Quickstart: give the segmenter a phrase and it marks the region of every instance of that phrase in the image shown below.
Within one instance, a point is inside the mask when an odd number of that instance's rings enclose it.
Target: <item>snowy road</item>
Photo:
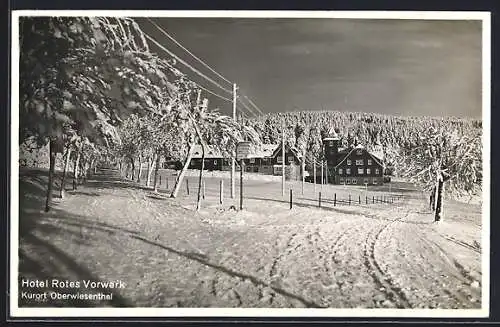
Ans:
[[[54,213],[44,215],[20,241],[26,261],[36,261],[43,266],[45,275],[55,275],[70,279],[82,278],[81,266],[93,277],[103,280],[119,278],[129,286],[120,292],[120,297],[130,306],[237,307],[433,308],[479,308],[481,299],[480,217],[474,224],[459,220],[432,224],[432,216],[425,208],[425,202],[416,195],[391,206],[362,206],[330,210],[296,206],[291,210],[274,201],[247,200],[244,211],[229,210],[230,202],[221,207],[214,198],[207,197],[205,208],[199,214],[191,210],[193,198],[170,199],[117,182],[113,185],[100,181],[81,188],[59,203]],[[21,275],[36,276],[37,272],[21,263]],[[478,215],[477,211],[465,212],[457,206],[456,211],[471,215]],[[67,267],[56,271],[50,267]]]

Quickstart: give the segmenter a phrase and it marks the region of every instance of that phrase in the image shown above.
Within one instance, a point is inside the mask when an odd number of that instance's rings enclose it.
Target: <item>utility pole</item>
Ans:
[[[233,154],[231,165],[231,172],[230,176],[231,182],[231,198],[235,198],[235,170],[236,162]],[[233,83],[233,120],[236,121],[236,111],[237,91],[237,87],[236,83]]]
[[[242,158],[240,161],[240,210],[243,210],[243,177],[244,165],[244,161]]]
[[[316,174],[316,160],[317,159],[313,158],[313,173],[314,177],[313,175],[314,185],[314,192],[316,195],[316,177],[317,179]]]
[[[324,179],[324,163],[322,159],[321,164],[321,189],[323,189]]]
[[[284,198],[285,194],[285,131],[284,122],[282,125],[282,195]]]
[[[301,192],[303,196],[304,192],[305,176],[305,158],[306,154],[304,150],[304,153],[302,157],[301,168],[302,172],[301,176],[302,180],[301,186]]]
[[[325,160],[325,184],[326,186],[329,182],[328,177],[329,173],[328,166],[328,160]]]

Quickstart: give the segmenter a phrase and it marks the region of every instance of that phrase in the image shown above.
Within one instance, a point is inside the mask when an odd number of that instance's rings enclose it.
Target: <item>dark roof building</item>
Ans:
[[[372,152],[367,151],[367,149],[360,145],[353,147],[339,148],[339,143],[340,139],[334,129],[332,128],[323,140],[324,158],[326,165],[326,173],[323,173],[324,183],[365,185],[377,185],[383,183],[383,164],[382,147],[376,147],[376,151]],[[316,179],[321,183],[321,170],[316,168]]]

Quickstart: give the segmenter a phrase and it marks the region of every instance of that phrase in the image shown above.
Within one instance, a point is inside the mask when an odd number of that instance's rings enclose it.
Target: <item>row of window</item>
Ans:
[[[364,159],[356,159],[355,162],[356,166],[360,166],[364,165]],[[371,166],[372,164],[373,166],[373,160],[371,159],[367,159],[367,165]],[[348,165],[352,165],[352,160],[348,159],[346,160],[347,164]]]
[[[214,161],[213,159],[213,164],[216,165],[218,165],[218,161],[216,158]],[[209,163],[208,159],[205,159],[205,164],[208,164]],[[195,163],[193,160],[191,163],[191,166],[195,165]],[[200,160],[199,162],[201,162]]]
[[[291,156],[288,157],[288,162],[291,163],[295,162],[294,161],[294,158]],[[277,163],[282,163],[282,158],[281,156],[277,156]]]
[[[363,168],[358,168],[358,175],[362,175],[365,174],[365,169]],[[351,168],[346,168],[345,171],[346,175],[350,175],[351,173]],[[366,175],[370,175],[372,171],[371,168],[366,168]],[[338,171],[340,176],[341,175],[344,173],[344,170],[341,168],[340,167]],[[376,175],[378,175],[380,171],[379,172],[379,168],[375,168],[374,172],[375,172]]]
[[[358,179],[354,178],[354,179],[345,178],[347,179],[341,178],[340,179],[340,184],[353,185],[359,184],[358,183]],[[370,181],[373,182],[370,184],[376,185],[378,182],[376,178],[374,178]],[[363,182],[365,184],[369,184],[369,179],[365,178]]]
[[[271,158],[263,158],[261,159],[263,163],[269,163],[271,162]],[[288,157],[288,163],[292,163],[294,162],[294,158],[292,156]],[[256,158],[250,158],[249,161],[250,164],[252,164],[256,162]],[[279,156],[277,158],[277,163],[282,163],[282,158],[283,157]],[[225,164],[226,163],[228,163],[231,161],[227,159],[224,159]]]
[[[261,159],[263,163],[269,163],[271,162],[271,158],[263,158]],[[250,158],[248,159],[250,164],[256,163],[256,158]],[[288,163],[292,163],[294,162],[294,158],[292,156],[288,157]],[[279,156],[277,158],[277,163],[282,163],[282,158],[283,157]],[[231,161],[228,159],[224,159],[224,164],[230,164]],[[217,160],[214,160],[214,164],[217,164]]]

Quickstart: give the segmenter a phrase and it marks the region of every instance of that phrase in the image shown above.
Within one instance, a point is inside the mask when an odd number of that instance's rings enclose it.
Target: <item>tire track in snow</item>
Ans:
[[[379,228],[376,227],[371,229],[368,233],[365,241],[364,252],[364,261],[363,263],[378,289],[382,291],[387,297],[391,301],[399,308],[408,308],[412,306],[401,288],[394,284],[390,276],[383,271],[375,257],[375,248],[382,232],[392,224],[398,221],[400,221],[407,217],[409,213],[409,210],[405,215],[390,222],[391,223],[386,223]]]
[[[431,253],[427,257],[432,258],[434,262],[431,266],[437,266],[441,271],[445,270],[457,279],[462,285],[466,287],[470,294],[468,294],[462,289],[457,288],[453,289],[442,289],[442,292],[452,297],[457,301],[462,304],[470,302],[470,296],[477,299],[480,298],[481,290],[470,287],[470,286],[475,280],[459,262],[454,258],[435,241],[417,233],[420,240],[424,242]],[[443,260],[437,260],[437,258],[443,258]],[[455,288],[459,285],[455,284]]]
[[[342,241],[351,231],[355,230],[358,225],[353,225],[347,227],[338,234],[334,239],[332,243],[329,243],[319,232],[321,228],[319,226],[313,234],[317,237],[314,244],[310,243],[319,250],[318,260],[322,262],[322,267],[326,277],[332,283],[328,283],[323,277],[320,283],[326,293],[321,296],[321,302],[326,303],[326,307],[330,307],[334,301],[341,302],[344,307],[346,299],[350,298],[343,288],[343,284],[334,273],[340,266],[340,261],[336,259],[336,252]],[[332,288],[337,290],[335,291],[336,295],[332,294]],[[347,220],[341,220],[336,225],[342,222]]]
[[[339,266],[340,262],[337,258],[337,251],[341,242],[349,233],[355,229],[359,225],[353,225],[348,227],[337,236],[334,240],[330,248],[330,253],[332,253],[331,260],[333,262]]]
[[[454,276],[455,278],[460,277],[460,274],[457,274],[447,254],[438,246],[436,244],[420,233],[416,233],[416,234],[424,246],[426,253],[427,265],[432,267],[435,272],[437,267],[441,272],[446,272],[442,270],[445,270],[449,273],[448,277]],[[439,296],[440,291],[449,296],[460,303],[468,302],[466,296],[460,292],[455,291],[450,289],[445,289],[437,288],[432,291]],[[428,282],[430,278],[436,281],[436,277],[430,276],[426,273],[426,278],[420,275],[419,278],[424,280]],[[445,260],[435,260],[440,257]],[[446,261],[450,261],[446,265],[444,264]]]
[[[296,231],[289,236],[285,247],[282,252],[280,251],[279,246],[279,240],[276,241],[276,247],[281,253],[273,259],[270,270],[269,274],[270,280],[270,285],[272,285],[273,281],[273,279],[277,277],[278,275],[278,265],[283,259],[286,255],[290,255],[292,251],[291,246],[292,242],[297,235]],[[272,305],[274,301],[275,296],[274,292],[269,295],[269,304]]]

